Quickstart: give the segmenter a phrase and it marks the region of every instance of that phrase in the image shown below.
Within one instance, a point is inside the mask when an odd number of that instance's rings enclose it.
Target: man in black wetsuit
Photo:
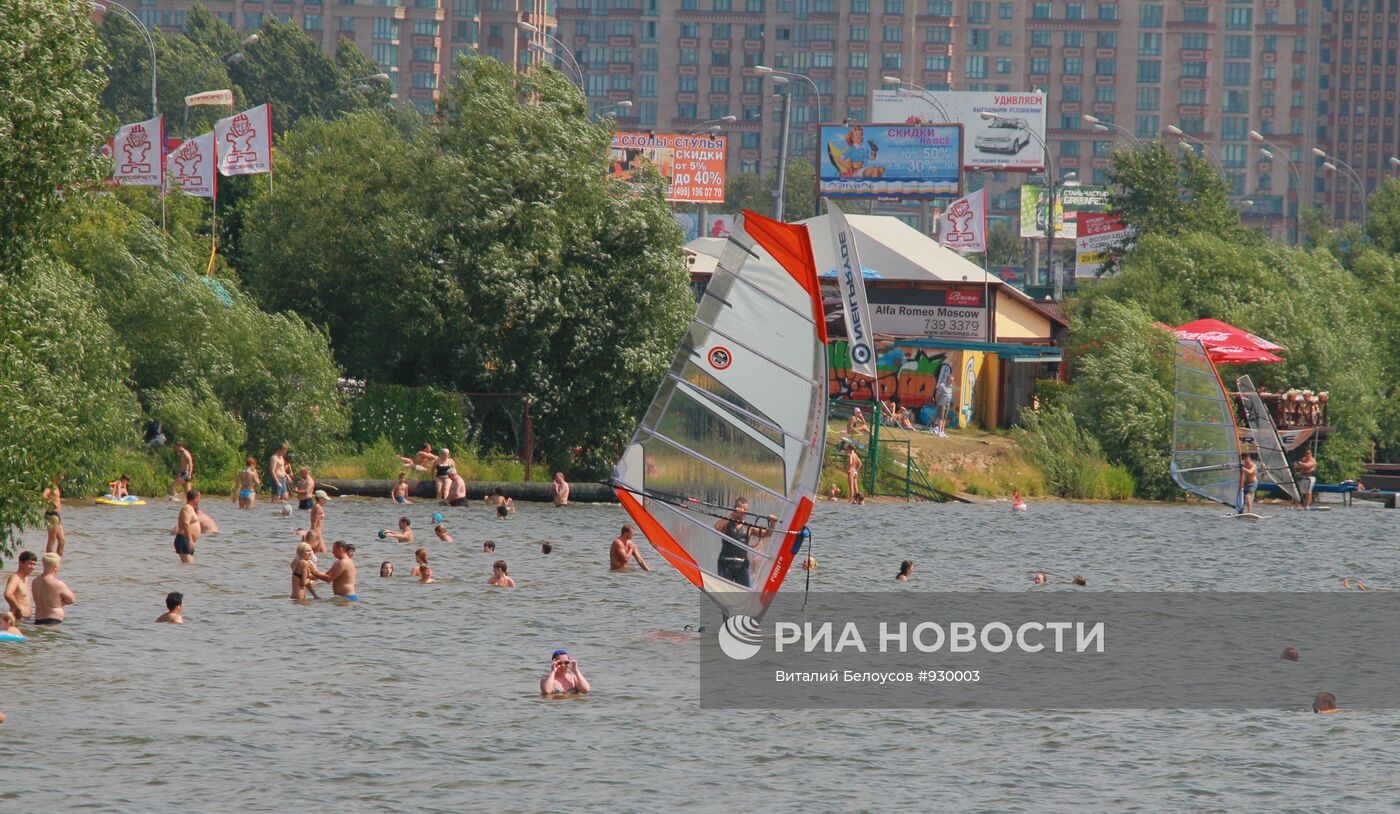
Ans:
[[[732,513],[728,517],[717,522],[714,527],[721,533],[721,548],[717,564],[717,575],[746,588],[751,586],[747,543],[752,526],[746,522],[748,501],[740,497],[736,502]]]

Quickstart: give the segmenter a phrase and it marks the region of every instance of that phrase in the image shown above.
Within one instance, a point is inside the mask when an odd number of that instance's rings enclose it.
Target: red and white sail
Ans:
[[[615,469],[613,482],[620,500],[648,540],[666,560],[731,615],[759,616],[781,585],[805,537],[803,533],[812,509],[824,451],[827,395],[825,319],[808,230],[745,212],[733,230],[682,344],[651,405]],[[743,524],[731,538],[721,530],[739,498],[749,502]]]

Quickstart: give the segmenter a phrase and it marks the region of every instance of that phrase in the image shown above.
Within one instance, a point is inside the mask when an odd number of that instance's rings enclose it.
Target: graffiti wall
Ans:
[[[883,399],[891,400],[915,412],[932,399],[940,370],[948,364],[947,351],[902,346],[896,343],[882,347],[877,357],[880,393]],[[868,401],[872,399],[871,380],[851,372],[846,341],[834,340],[828,344],[828,368],[829,394],[832,399]]]

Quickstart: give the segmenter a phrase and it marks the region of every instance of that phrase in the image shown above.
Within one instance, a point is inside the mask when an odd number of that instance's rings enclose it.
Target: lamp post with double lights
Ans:
[[[1056,230],[1055,218],[1056,178],[1052,157],[1045,140],[1021,119],[1011,119],[989,111],[982,111],[979,116],[984,120],[993,121],[1008,122],[1034,140],[1042,150],[1044,157],[1048,202],[1046,230],[1046,276],[1053,281],[1054,294],[1055,300],[1061,300],[1063,292],[1063,282],[1062,275],[1055,275],[1053,267],[1053,243]]]
[[[1364,182],[1356,171],[1349,164],[1338,157],[1330,155],[1319,148],[1315,147],[1311,151],[1314,155],[1324,160],[1321,166],[1331,172],[1345,171],[1345,175],[1356,185],[1360,195],[1361,211],[1361,224],[1364,237],[1366,225],[1368,220],[1366,193]]]
[[[780,160],[778,170],[778,180],[775,192],[775,219],[782,221],[783,213],[788,150],[788,143],[790,136],[791,102],[792,90],[789,82],[794,79],[804,81],[811,86],[817,100],[817,118],[819,124],[823,107],[822,96],[819,88],[813,80],[803,74],[776,69],[766,65],[755,65],[754,70],[757,74],[770,76],[777,85],[789,85],[781,89],[784,95],[783,122],[781,130]]]
[[[340,94],[352,89],[357,92],[366,95],[373,91],[373,86],[369,82],[389,83],[393,79],[386,73],[382,72],[377,74],[345,80],[337,90],[330,94],[320,107],[318,111],[318,118],[323,118],[332,103]]]
[[[569,61],[564,64],[571,64],[577,75],[578,81],[587,97],[586,76],[585,72],[573,53],[562,40],[542,28],[524,20],[517,21],[517,29],[527,33],[541,35],[551,41],[569,57]],[[535,50],[549,52],[541,43]],[[538,43],[532,43],[531,47]]]
[[[1261,143],[1257,153],[1270,161],[1282,155],[1291,176],[1295,182],[1295,188],[1298,199],[1295,203],[1292,232],[1293,236],[1292,243],[1296,245],[1299,238],[1298,212],[1301,208],[1302,192],[1302,181],[1299,169],[1286,150],[1271,142],[1261,133],[1256,130],[1249,130],[1248,135],[1249,139]]]
[[[943,123],[950,123],[955,121],[950,115],[947,110],[929,89],[916,83],[903,80],[898,76],[886,75],[882,77],[883,84],[893,85],[897,88],[908,88],[915,92],[918,96],[928,102],[943,119]]]
[[[1084,114],[1082,120],[1092,125],[1092,129],[1098,132],[1106,132],[1115,131],[1121,134],[1130,140],[1135,145],[1141,143],[1141,139],[1125,128],[1111,121],[1102,120],[1092,115]]]
[[[245,57],[241,49],[256,45],[260,40],[260,34],[254,33],[244,38],[240,43],[239,48],[222,55],[217,63],[211,65],[190,85],[195,88],[200,87],[209,76],[217,69],[225,65],[229,66],[236,65],[244,61]],[[182,117],[181,140],[188,139],[188,128],[189,106],[186,103]]]
[[[692,136],[702,135],[713,138],[725,130],[724,125],[737,121],[737,117],[732,114],[703,122],[700,127],[690,131],[685,135]],[[698,233],[703,236],[707,227],[708,211],[708,203],[697,203]]]
[[[1221,162],[1220,158],[1216,151],[1205,142],[1187,133],[1176,125],[1168,125],[1163,131],[1167,133],[1182,139],[1182,141],[1197,145],[1212,158],[1215,164],[1219,166]]]

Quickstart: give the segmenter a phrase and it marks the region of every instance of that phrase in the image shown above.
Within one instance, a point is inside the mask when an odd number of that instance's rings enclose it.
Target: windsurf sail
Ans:
[[[726,614],[759,617],[782,583],[804,539],[824,454],[827,398],[826,335],[823,307],[807,229],[745,212],[734,227],[678,351],[638,429],[615,468],[612,483],[621,502],[652,546],[693,584],[721,606]],[[742,500],[748,504],[736,515],[736,505]]]
[[[1173,480],[1186,492],[1227,505],[1239,511],[1243,510],[1241,451],[1233,406],[1214,366],[1200,342],[1196,340],[1177,339],[1175,353],[1175,387],[1173,417],[1173,446],[1170,470]]]
[[[1247,436],[1258,451],[1260,460],[1259,471],[1259,481],[1277,484],[1294,502],[1301,502],[1297,484],[1286,456],[1286,447],[1267,408],[1248,374],[1237,378],[1237,385],[1249,430]]]

